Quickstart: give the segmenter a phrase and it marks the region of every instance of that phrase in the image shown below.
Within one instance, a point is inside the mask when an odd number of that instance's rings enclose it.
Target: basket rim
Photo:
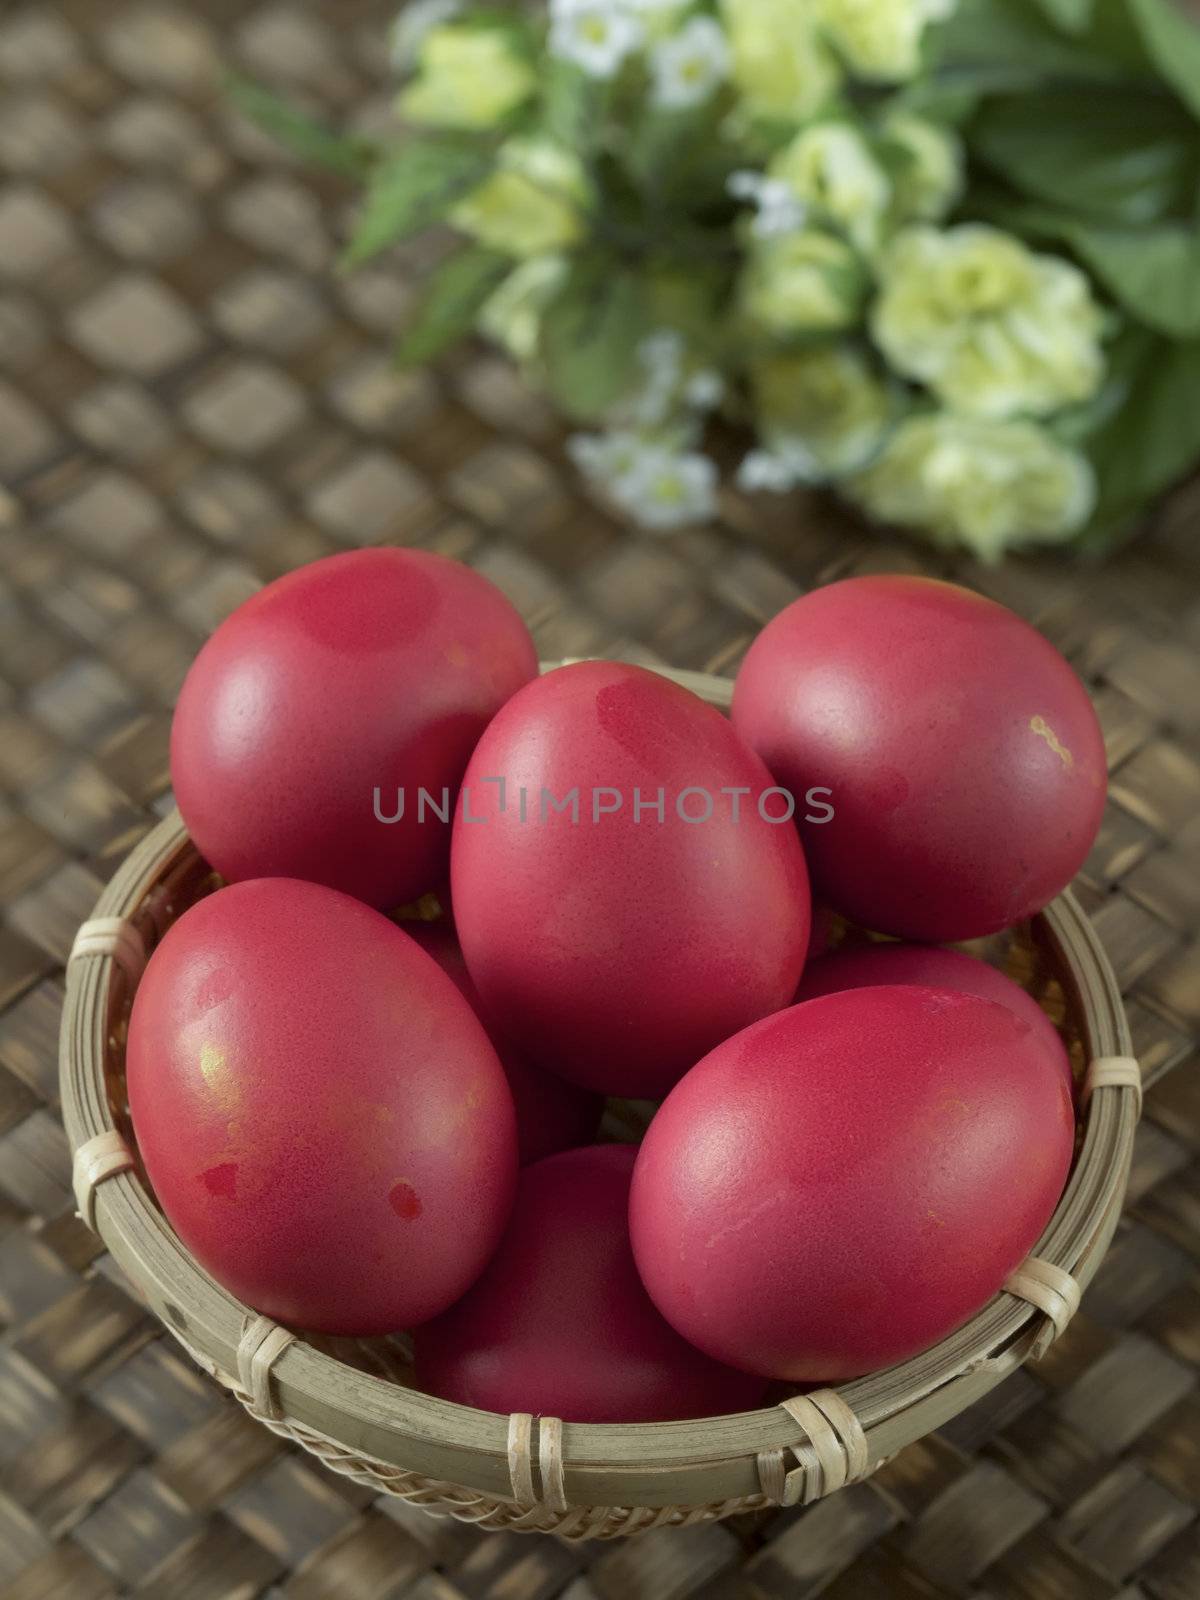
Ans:
[[[288,1420],[389,1465],[506,1500],[511,1498],[506,1416],[453,1403],[357,1370],[297,1338],[272,1369],[281,1411]],[[779,1405],[725,1416],[659,1423],[563,1423],[564,1480],[571,1504],[621,1506],[705,1505],[758,1495],[757,1455],[797,1444],[798,1426]],[[1043,1315],[1027,1303],[1001,1292],[956,1332],[908,1361],[838,1386],[866,1434],[875,1462],[939,1426],[998,1384],[1027,1358],[1041,1330]],[[167,1328],[232,1386],[242,1326],[256,1314],[227,1293],[193,1260],[136,1174],[126,1171],[96,1190],[96,1227],[106,1246]],[[1083,1137],[1066,1189],[1034,1253],[1069,1272],[1086,1288],[1116,1227],[1131,1160],[1137,1114],[1132,1094],[1097,1091],[1087,1105]],[[111,1016],[125,978],[110,955],[69,964],[60,1040],[60,1073],[64,1122],[72,1150],[114,1126],[105,1079]],[[1035,936],[1047,944],[1076,1009],[1088,1057],[1131,1054],[1130,1032],[1115,977],[1096,933],[1076,898],[1067,890],[1033,921]],[[144,906],[149,891],[187,860],[194,847],[176,810],[136,845],[97,900],[93,917],[129,917]],[[718,706],[728,706],[733,683],[710,675],[656,668]]]

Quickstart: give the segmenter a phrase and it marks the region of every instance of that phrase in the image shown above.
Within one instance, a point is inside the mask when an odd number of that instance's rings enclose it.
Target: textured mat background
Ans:
[[[112,0],[0,5],[0,982],[0,1596],[5,1600],[222,1600],[266,1594],[298,1600],[801,1600],[821,1593],[833,1600],[1196,1600],[1200,1593],[1200,1076],[1194,1071],[1200,1001],[1200,492],[1180,495],[1140,546],[1100,571],[1032,561],[989,573],[872,539],[816,502],[726,502],[722,527],[652,542],[619,528],[578,496],[551,419],[492,358],[474,352],[434,375],[398,377],[388,368],[388,336],[423,265],[417,250],[347,280],[328,273],[349,197],[293,167],[214,98],[216,61],[228,59],[368,124],[388,114],[382,6],[350,0],[210,0],[180,8]],[[857,570],[918,569],[955,574],[1016,606],[1068,651],[1093,686],[1110,743],[1113,803],[1081,888],[1128,993],[1137,1048],[1151,1078],[1130,1206],[1116,1245],[1068,1336],[1047,1360],[862,1485],[812,1509],[596,1549],[463,1530],[336,1481],[245,1418],[162,1337],[72,1212],[55,1078],[63,958],[102,881],[167,803],[166,733],[172,697],[201,638],[263,579],[348,543],[416,542],[474,562],[521,605],[546,656],[604,652],[730,673],[760,622],[811,583]]]

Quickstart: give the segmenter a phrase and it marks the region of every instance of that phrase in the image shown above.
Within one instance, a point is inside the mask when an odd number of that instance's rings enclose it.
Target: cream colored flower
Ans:
[[[1056,442],[1042,427],[1027,421],[996,422],[938,413],[910,418],[893,433],[878,461],[846,485],[851,493],[873,516],[930,534],[938,543],[967,546],[984,561],[995,561],[1012,545],[1065,542],[1084,525],[1095,503],[1095,480],[1087,459]]]
[[[892,196],[891,182],[858,128],[846,122],[828,121],[810,125],[772,159],[768,167],[768,177],[782,182],[805,207],[816,213],[816,221],[831,219],[867,254],[875,249]]]
[[[927,23],[950,15],[958,0],[814,0],[824,32],[852,74],[867,80],[893,82],[913,77],[919,69],[921,40]]]
[[[434,28],[426,34],[420,48],[420,76],[399,97],[400,112],[411,122],[443,127],[481,129],[493,127],[531,95],[537,84],[535,68],[518,54],[506,33],[498,28],[449,25]]]
[[[879,447],[892,410],[891,396],[862,351],[848,341],[774,355],[753,364],[751,376],[758,433],[774,458],[792,464],[794,481],[813,481],[861,469]]]
[[[1093,395],[1103,378],[1102,316],[1085,275],[1063,259],[1031,252],[1018,238],[984,225],[966,224],[944,231],[917,225],[898,234],[879,265],[880,293],[871,318],[872,335],[893,366],[908,377],[922,381],[955,410],[996,419],[1021,414],[1040,416]]]
[[[886,118],[882,130],[885,138],[900,149],[902,164],[893,177],[894,215],[897,221],[940,221],[954,205],[963,189],[964,161],[962,142],[952,130],[912,113],[898,111]]]
[[[518,362],[530,361],[536,352],[542,315],[564,281],[568,270],[567,258],[558,254],[536,255],[522,262],[507,276],[482,307],[477,322],[480,333],[500,345]]]
[[[585,227],[583,209],[589,191],[581,164],[573,154],[545,140],[513,139],[502,146],[497,169],[451,210],[450,223],[492,248],[521,259],[565,249],[581,237]]]
[[[795,232],[756,240],[742,280],[742,307],[748,318],[774,334],[785,335],[839,330],[857,322],[866,285],[865,274],[854,251],[845,241],[818,228],[805,228]]]
[[[819,36],[810,0],[721,0],[721,12],[733,55],[732,76],[747,109],[754,116],[797,124],[822,108],[837,89],[842,79],[835,60]]]

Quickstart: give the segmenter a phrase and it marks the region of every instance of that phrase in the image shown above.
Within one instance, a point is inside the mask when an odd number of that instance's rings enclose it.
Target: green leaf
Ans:
[[[442,218],[454,203],[483,177],[492,160],[486,148],[475,142],[449,138],[429,139],[411,138],[379,162],[371,176],[356,232],[343,258],[344,267],[358,266],[390,245],[420,231]]]
[[[290,102],[253,81],[234,76],[227,79],[227,91],[233,104],[249,119],[278,142],[306,161],[353,178],[363,178],[377,152],[368,140],[335,132],[314,119]]]
[[[1058,29],[1076,36],[1085,32],[1092,18],[1093,8],[1092,0],[1037,0],[1039,7]]]
[[[1123,77],[1126,66],[1089,42],[1065,38],[1034,0],[961,0],[952,16],[935,29],[932,42],[937,81],[947,78],[968,89],[972,73],[985,85],[1004,73],[1010,85],[1025,82],[1032,85],[1050,80],[1103,81]]]
[[[1168,224],[1154,229],[1127,230],[1074,224],[1064,231],[1066,238],[1107,289],[1132,315],[1152,329],[1177,339],[1200,339],[1200,227]],[[1200,389],[1192,401],[1200,412]]]
[[[460,250],[439,267],[431,278],[415,316],[403,335],[397,350],[397,360],[403,366],[417,366],[430,361],[471,331],[481,307],[513,266],[509,257],[479,246],[468,246]]]
[[[976,155],[1028,194],[1113,222],[1147,222],[1191,208],[1200,171],[1200,140],[1193,125],[1175,101],[1133,88],[1098,93],[1093,89],[1062,87],[1052,94],[1042,91],[1000,96],[987,103],[974,120],[969,137]]]
[[[1127,0],[1128,9],[1137,26],[1146,49],[1158,69],[1193,113],[1200,117],[1200,27],[1172,0]]]
[[[600,129],[599,102],[606,86],[603,80],[588,76],[576,63],[561,57],[550,57],[538,67],[542,80],[542,127],[547,136],[560,145],[584,154],[595,144]]]
[[[571,416],[585,420],[598,419],[629,392],[638,379],[637,348],[648,328],[639,278],[610,261],[592,260],[578,268],[545,313],[541,330],[540,353],[551,397]]]
[[[1125,340],[1122,361],[1127,371],[1125,399],[1116,414],[1089,439],[1088,451],[1097,472],[1100,494],[1099,511],[1106,518],[1133,513],[1188,472],[1200,458],[1200,409],[1195,400],[1200,391],[1200,341],[1175,345],[1140,330],[1132,330]]]

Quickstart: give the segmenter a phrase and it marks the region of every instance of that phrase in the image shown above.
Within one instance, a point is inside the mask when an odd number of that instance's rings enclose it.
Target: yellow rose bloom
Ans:
[[[1085,457],[1062,446],[1037,424],[1025,421],[995,422],[940,413],[909,418],[896,429],[878,460],[846,485],[853,497],[875,517],[924,532],[943,545],[965,545],[984,561],[997,561],[1011,545],[1065,542],[1085,523],[1095,503],[1095,478]]]
[[[509,37],[500,29],[449,25],[435,28],[426,35],[420,49],[418,78],[398,97],[401,114],[412,122],[433,126],[477,130],[493,127],[531,95],[538,83],[535,68],[516,52]]]
[[[757,240],[742,280],[742,308],[749,320],[778,335],[841,330],[858,320],[866,284],[864,272],[852,248],[835,235],[813,228]]]
[[[721,0],[721,11],[733,57],[731,76],[750,114],[766,119],[798,123],[821,109],[839,87],[841,76],[835,60],[820,38],[809,0]]]
[[[928,22],[951,14],[957,0],[815,0],[815,6],[826,37],[854,76],[873,81],[893,82],[912,78],[919,70],[922,34]]]
[[[894,213],[898,221],[940,221],[960,197],[964,179],[964,161],[961,139],[951,130],[913,113],[895,112],[885,120],[882,131],[887,140],[900,149],[904,163],[893,177]]]
[[[562,250],[581,239],[585,229],[583,207],[589,194],[582,166],[574,155],[547,141],[514,139],[502,146],[497,169],[452,209],[448,218],[453,225],[489,247],[521,259]]]
[[[1031,252],[1018,238],[984,225],[966,224],[944,231],[917,225],[899,233],[879,265],[880,293],[870,320],[876,342],[898,372],[928,385],[948,406],[967,414],[996,418],[1025,414],[1040,416],[1091,397],[1103,379],[1102,316],[1085,275],[1065,260]]]
[[[878,378],[864,354],[849,342],[772,355],[754,364],[751,374],[758,434],[769,449],[786,462],[796,463],[796,477],[822,478],[860,469],[879,446],[892,409],[887,386]],[[808,473],[800,470],[806,461],[811,464]]]
[[[845,122],[832,121],[814,124],[803,131],[770,161],[767,176],[785,182],[797,199],[821,214],[816,220],[833,219],[861,250],[869,254],[877,246],[884,217],[892,197],[891,182],[858,129]]]

